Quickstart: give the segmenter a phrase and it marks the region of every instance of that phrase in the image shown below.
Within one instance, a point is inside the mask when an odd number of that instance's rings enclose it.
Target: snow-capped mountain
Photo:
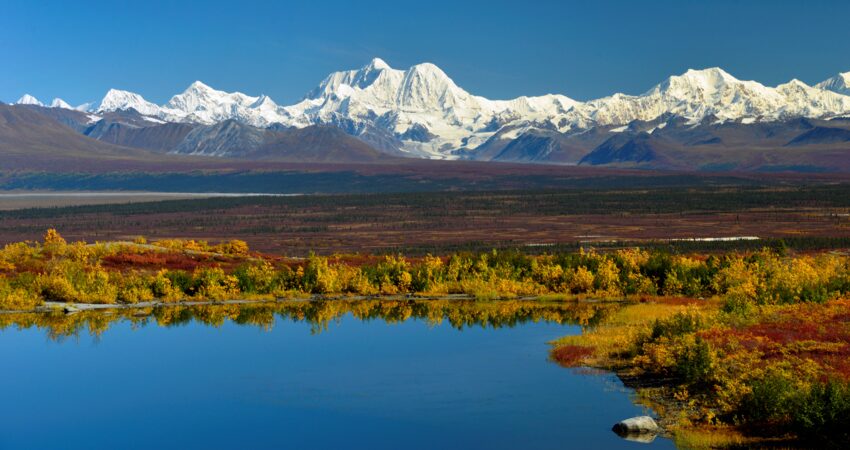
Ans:
[[[33,96],[29,94],[25,94],[17,100],[14,104],[19,105],[28,105],[43,106],[45,105]]]
[[[51,103],[50,106],[52,108],[75,109],[72,106],[60,98],[54,98]]]
[[[808,85],[796,79],[774,88],[766,86],[754,81],[741,81],[719,68],[710,68],[702,70],[689,70],[680,76],[672,76],[640,96],[619,94],[581,104],[565,114],[553,116],[550,120],[559,124],[558,128],[565,132],[597,126],[617,126],[626,125],[636,120],[649,121],[665,115],[678,116],[696,125],[710,117],[716,122],[739,121],[746,123],[779,121],[794,117],[820,118],[840,116],[850,111],[850,97]]]
[[[162,113],[162,108],[155,104],[147,101],[140,95],[127,91],[114,89],[110,89],[104,97],[98,104],[91,107],[91,112],[99,113],[133,109],[144,115],[155,116],[160,116]]]
[[[471,94],[459,87],[438,67],[429,63],[418,64],[405,71],[393,69],[384,61],[376,58],[361,69],[334,73],[329,76],[300,103],[284,108],[293,119],[290,125],[297,126],[307,123],[333,123],[338,121],[340,116],[355,122],[369,122],[384,128],[402,141],[402,149],[418,156],[447,157],[449,152],[456,149],[474,147],[486,140],[502,125],[519,119],[536,120],[567,111],[579,103],[564,96],[523,97],[507,101],[494,101]]]
[[[216,90],[197,80],[189,86],[184,92],[171,98],[162,111],[162,119],[178,119],[205,124],[212,124],[231,119],[235,119],[256,126],[266,126],[276,123],[282,123],[286,118],[280,115],[278,106],[266,96],[254,97],[237,92],[232,93]]]
[[[845,95],[850,95],[850,72],[844,72],[846,73],[841,73],[822,82],[817,84],[816,87],[822,89]]]
[[[362,68],[332,73],[295,105],[281,106],[265,95],[256,96],[220,91],[198,81],[160,107],[137,94],[113,89],[88,111],[99,113],[129,109],[165,121],[211,125],[230,120],[261,128],[275,126],[302,128],[311,125],[334,125],[351,134],[413,156],[432,158],[464,158],[490,140],[513,140],[534,130],[569,135],[600,127],[607,130],[620,128],[636,121],[649,122],[670,116],[694,125],[710,120],[714,123],[766,123],[798,118],[828,119],[850,115],[850,72],[838,75],[815,86],[809,86],[797,79],[773,88],[754,81],[742,81],[719,68],[692,70],[668,78],[641,95],[618,94],[586,102],[579,102],[562,95],[550,95],[502,100],[492,100],[466,92],[437,66],[429,63],[417,64],[406,70],[393,69],[383,60],[375,58]],[[24,96],[17,103],[41,104],[32,96]]]

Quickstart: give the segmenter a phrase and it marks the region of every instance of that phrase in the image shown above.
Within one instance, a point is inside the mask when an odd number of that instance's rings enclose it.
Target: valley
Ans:
[[[516,248],[535,253],[593,247],[661,246],[695,250],[756,249],[774,244],[773,240],[783,239],[786,245],[802,249],[850,248],[850,184],[830,182],[795,185],[785,180],[776,184],[741,184],[722,179],[705,179],[706,185],[689,184],[679,179],[649,178],[642,182],[637,178],[617,178],[619,184],[578,186],[567,189],[512,190],[469,192],[421,192],[283,196],[241,196],[122,204],[34,208],[0,212],[0,234],[3,242],[37,239],[45,228],[56,227],[70,240],[131,240],[139,234],[158,239],[177,238],[214,241],[233,238],[243,240],[259,250],[292,255],[347,253],[442,253],[447,251]],[[759,237],[758,241],[710,240],[740,236]]]

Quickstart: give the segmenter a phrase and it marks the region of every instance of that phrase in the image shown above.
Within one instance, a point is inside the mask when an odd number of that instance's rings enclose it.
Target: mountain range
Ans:
[[[795,79],[775,87],[738,79],[719,68],[692,70],[668,78],[640,95],[618,94],[583,102],[558,94],[495,101],[466,92],[438,67],[426,62],[401,71],[376,58],[360,69],[332,73],[300,101],[291,105],[279,105],[267,96],[220,91],[198,81],[160,106],[135,93],[111,88],[100,101],[75,107],[58,98],[47,106],[28,94],[7,108],[27,108],[91,140],[121,148],[134,148],[158,154],[207,156],[244,159],[366,162],[386,158],[456,159],[696,170],[850,171],[850,71],[811,86]]]

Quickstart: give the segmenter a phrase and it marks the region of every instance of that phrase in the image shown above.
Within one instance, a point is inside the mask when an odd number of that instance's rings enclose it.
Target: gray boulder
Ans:
[[[638,435],[653,434],[657,434],[660,430],[660,428],[654,419],[648,416],[639,416],[621,421],[614,425],[613,431],[619,435],[624,436]]]

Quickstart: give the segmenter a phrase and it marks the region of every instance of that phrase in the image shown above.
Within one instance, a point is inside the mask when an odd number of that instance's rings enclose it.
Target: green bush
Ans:
[[[748,422],[761,423],[772,421],[779,421],[785,419],[789,413],[793,404],[795,391],[792,383],[787,377],[774,374],[771,374],[762,379],[755,380],[750,386],[752,390],[743,400],[741,406],[741,414]]]
[[[814,385],[807,394],[803,396],[796,403],[793,418],[793,427],[802,438],[809,440],[829,442],[837,446],[845,446],[850,444],[850,387],[847,383],[833,380],[826,383]]]
[[[699,337],[696,337],[694,344],[687,346],[682,353],[677,356],[675,374],[688,383],[698,383],[707,381],[710,377],[712,373],[713,356],[709,344]]]
[[[663,337],[671,338],[680,336],[698,331],[703,328],[702,320],[699,315],[685,312],[680,312],[667,319],[655,321],[652,328],[651,337],[653,341]]]
[[[253,294],[272,294],[276,286],[276,278],[274,269],[269,263],[255,263],[240,266],[233,272],[238,281],[239,290],[244,293]]]
[[[194,281],[191,275],[184,271],[180,270],[174,270],[166,272],[165,277],[171,282],[171,286],[188,296],[194,295],[195,291]]]

